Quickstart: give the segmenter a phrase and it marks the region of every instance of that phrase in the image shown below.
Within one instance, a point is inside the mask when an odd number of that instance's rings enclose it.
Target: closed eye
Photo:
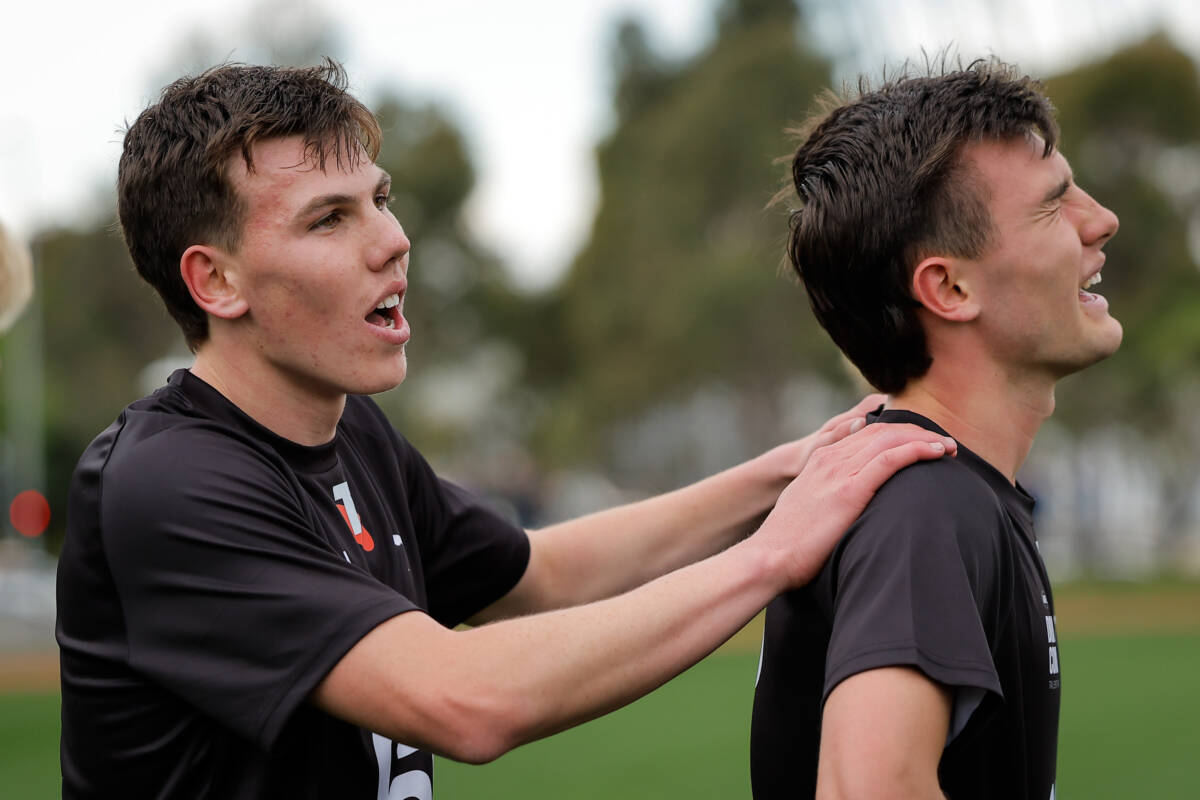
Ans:
[[[1052,218],[1061,211],[1070,191],[1075,186],[1068,177],[1055,186],[1044,195],[1040,204],[1038,217],[1046,219]]]
[[[1045,194],[1042,200],[1043,206],[1057,206],[1064,197],[1073,186],[1071,179],[1067,178],[1062,181]]]
[[[337,225],[342,219],[342,212],[336,210],[325,215],[319,219],[310,226],[310,230],[331,229]]]

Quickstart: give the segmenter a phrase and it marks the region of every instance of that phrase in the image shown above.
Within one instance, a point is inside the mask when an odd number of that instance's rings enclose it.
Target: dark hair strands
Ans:
[[[167,85],[157,102],[144,110],[127,130],[118,170],[118,211],[122,231],[138,273],[157,290],[194,351],[208,336],[207,314],[195,304],[180,274],[179,261],[184,251],[195,243],[209,243],[234,252],[239,243],[246,207],[228,178],[231,159],[240,155],[248,171],[254,171],[253,146],[268,139],[301,136],[305,142],[304,159],[323,171],[331,158],[338,168],[355,168],[362,158],[376,159],[382,142],[381,128],[371,112],[348,93],[347,74],[338,62],[327,58],[318,67],[292,68],[225,63]]]
[[[934,57],[926,55],[921,70],[906,61],[895,74],[886,70],[877,89],[862,75],[853,89],[822,93],[806,123],[788,130],[801,141],[791,158],[791,187],[778,193],[772,203],[795,202],[789,218],[788,262],[805,286],[814,314],[835,342],[875,388],[893,394],[927,371],[931,361],[910,288],[911,270],[920,259],[938,253],[974,259],[986,250],[994,233],[987,204],[986,187],[962,156],[971,142],[1039,135],[1045,142],[1044,156],[1052,153],[1058,134],[1053,108],[1038,82],[997,59],[977,59],[964,67],[945,51]]]

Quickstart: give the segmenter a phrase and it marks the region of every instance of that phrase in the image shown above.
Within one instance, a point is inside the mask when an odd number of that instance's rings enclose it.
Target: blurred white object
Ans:
[[[27,304],[32,294],[33,285],[32,272],[32,259],[28,246],[20,239],[0,225],[0,333],[9,329]]]

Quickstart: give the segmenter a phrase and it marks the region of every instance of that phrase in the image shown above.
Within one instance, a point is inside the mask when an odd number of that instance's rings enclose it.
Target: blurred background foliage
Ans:
[[[862,390],[811,316],[803,292],[781,269],[787,213],[767,206],[787,172],[785,128],[805,117],[816,94],[835,83],[833,61],[809,33],[809,12],[830,4],[787,0],[723,0],[710,43],[686,58],[665,58],[634,16],[617,22],[611,36],[613,126],[595,147],[600,196],[589,236],[558,282],[536,293],[517,289],[500,254],[472,234],[463,216],[476,176],[459,123],[437,105],[411,103],[385,87],[373,102],[386,133],[380,164],[395,177],[394,210],[415,244],[407,313],[414,329],[408,382],[378,398],[400,430],[450,473],[509,502],[527,523],[538,523],[640,492],[667,489],[807,431]],[[1200,432],[1192,410],[1200,396],[1200,146],[1200,95],[1195,62],[1163,34],[1046,79],[1064,131],[1062,146],[1083,186],[1120,215],[1123,229],[1110,245],[1102,289],[1127,330],[1124,347],[1110,362],[1063,382],[1055,417],[1029,463],[1030,488],[1048,492],[1048,558],[1058,571],[1200,569],[1200,519],[1194,463]],[[44,545],[53,554],[61,543],[70,473],[81,450],[125,405],[189,361],[178,331],[133,270],[114,222],[113,200],[99,197],[92,222],[40,231],[34,242],[40,292],[35,305],[3,344],[6,485],[43,485],[55,512]],[[343,48],[334,21],[299,29],[270,25],[269,2],[247,18],[263,49],[246,60],[307,64]],[[220,44],[193,38],[183,44],[171,76],[224,60]],[[18,430],[39,420],[44,428],[44,461],[21,459]],[[41,352],[41,376],[22,370],[29,352]],[[1132,545],[1119,534],[1132,518],[1142,531]],[[43,397],[12,386],[36,379]]]

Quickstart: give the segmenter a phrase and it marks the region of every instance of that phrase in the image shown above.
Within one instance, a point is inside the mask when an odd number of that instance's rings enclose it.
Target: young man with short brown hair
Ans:
[[[816,581],[771,603],[768,613],[752,733],[752,772],[755,798],[988,798],[1053,800],[1061,676],[1052,595],[1033,529],[1033,500],[1015,480],[1041,423],[1053,412],[1056,381],[1115,352],[1123,335],[1104,298],[1089,291],[1104,264],[1103,246],[1117,230],[1117,218],[1074,183],[1070,166],[1054,146],[1058,132],[1049,102],[1036,82],[1003,63],[983,61],[943,74],[905,76],[845,100],[815,121],[793,159],[792,176],[800,204],[792,217],[789,253],[822,326],[871,383],[890,396],[871,421],[912,423],[960,442],[958,458],[919,463],[888,480],[842,539]]]

